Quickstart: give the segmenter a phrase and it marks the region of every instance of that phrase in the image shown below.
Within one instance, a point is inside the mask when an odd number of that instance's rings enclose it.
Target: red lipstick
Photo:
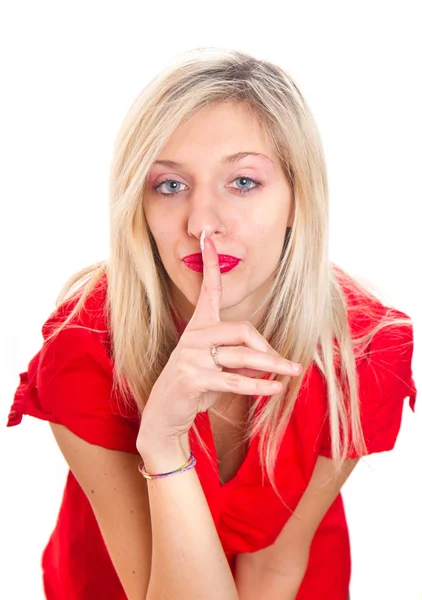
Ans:
[[[223,273],[230,271],[236,267],[239,263],[241,259],[230,255],[220,254],[218,256],[219,260],[220,272]],[[182,260],[189,268],[198,272],[203,272],[203,266],[202,253],[197,253],[185,256]]]

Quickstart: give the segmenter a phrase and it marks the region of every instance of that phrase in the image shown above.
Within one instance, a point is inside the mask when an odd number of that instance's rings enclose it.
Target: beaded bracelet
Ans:
[[[173,471],[165,473],[159,474],[151,474],[147,473],[145,469],[145,465],[141,467],[141,461],[138,465],[138,469],[146,479],[152,479],[161,478],[165,477],[188,470],[192,468],[196,465],[196,460],[192,451],[189,458],[186,463],[179,468]]]

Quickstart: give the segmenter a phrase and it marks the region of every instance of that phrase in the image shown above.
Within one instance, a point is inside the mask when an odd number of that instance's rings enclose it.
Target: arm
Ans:
[[[264,597],[267,600],[295,600],[298,591],[302,582],[306,569],[308,557],[303,555],[298,563],[290,559],[286,562],[283,569],[280,568],[280,572],[270,572],[255,566],[253,561],[243,559],[250,554],[241,554],[236,558],[240,559],[236,566],[236,573],[235,578],[240,600],[259,600]]]
[[[201,599],[238,600],[234,579],[219,540],[195,469],[163,479],[148,481],[138,472],[139,454],[107,449],[87,442],[62,425],[50,423],[54,436],[67,463],[90,503],[112,562],[128,600],[164,600]],[[179,446],[156,449],[152,446],[142,455],[148,472],[164,472],[179,468],[187,459],[190,453]]]
[[[273,544],[257,552],[238,554],[236,562],[235,578],[240,600],[255,600],[264,596],[268,600],[294,600],[306,571],[312,539],[322,519],[339,493],[341,488],[355,467],[359,459],[346,459],[342,469],[338,475],[334,476],[334,461],[319,455],[309,483],[296,508],[295,512],[298,517],[291,516]]]
[[[148,486],[153,541],[151,575],[147,596],[147,600],[216,600],[239,600],[232,574],[221,544],[205,497],[195,469],[190,470],[161,479],[147,480]],[[186,445],[184,449],[179,441],[168,442],[155,445],[151,443],[140,448],[147,472],[152,473],[168,472],[179,467],[187,461],[190,452]]]
[[[67,463],[90,503],[97,521],[109,554],[120,581],[129,600],[145,600],[150,577],[152,545],[150,515],[146,481],[138,471],[139,454],[107,449],[87,442],[62,425],[50,423],[54,436]]]

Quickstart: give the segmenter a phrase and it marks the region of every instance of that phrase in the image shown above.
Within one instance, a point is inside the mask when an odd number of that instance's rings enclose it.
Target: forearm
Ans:
[[[151,572],[147,596],[147,600],[216,600],[238,600],[235,582],[216,530],[214,523],[195,468],[163,478],[148,480],[148,488],[153,542]],[[183,446],[175,443],[166,447],[150,444],[141,453],[147,473],[159,473],[168,472],[178,468],[188,460],[189,454]]]
[[[301,579],[293,576],[285,576],[268,573],[258,573],[254,574],[250,571],[236,574],[236,583],[238,594],[240,600],[260,600],[264,598],[267,600],[295,600],[296,596],[301,584]]]
[[[302,583],[306,571],[308,560],[307,551],[296,555],[293,548],[290,556],[286,557],[279,551],[274,555],[276,547],[274,545],[253,553],[241,553],[236,556],[235,581],[240,600],[257,600],[261,598],[268,600],[294,600]]]

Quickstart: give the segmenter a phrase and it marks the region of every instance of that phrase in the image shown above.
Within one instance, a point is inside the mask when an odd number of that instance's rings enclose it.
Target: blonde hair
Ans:
[[[166,364],[180,337],[171,313],[175,309],[169,290],[169,279],[143,213],[143,195],[147,176],[158,154],[176,128],[198,110],[226,101],[241,103],[248,108],[267,133],[291,186],[295,207],[294,221],[277,268],[265,316],[257,329],[282,356],[304,365],[303,376],[287,379],[287,390],[270,398],[254,423],[255,411],[262,397],[258,398],[251,407],[245,439],[260,434],[259,451],[261,469],[265,467],[275,492],[283,502],[276,486],[274,474],[276,457],[306,372],[312,363],[316,364],[325,380],[327,387],[332,453],[338,471],[352,445],[361,456],[367,453],[361,426],[355,349],[366,346],[381,328],[393,325],[411,325],[411,319],[397,319],[387,310],[376,326],[352,339],[348,323],[348,310],[358,310],[375,296],[355,279],[331,263],[328,256],[328,191],[325,160],[319,133],[309,108],[293,79],[281,67],[238,51],[214,48],[197,48],[181,54],[143,89],[131,106],[116,139],[110,174],[110,259],[86,268],[69,279],[56,300],[60,305],[78,283],[78,288],[70,297],[79,299],[69,316],[51,335],[55,335],[73,319],[83,307],[86,298],[103,275],[107,276],[106,315],[111,341],[115,385],[125,401],[134,398],[141,414],[153,386]],[[363,302],[348,309],[344,286],[350,286]],[[210,455],[194,424],[193,430],[206,453]],[[335,358],[341,360],[341,375],[336,375]],[[349,439],[349,419],[353,439]]]

